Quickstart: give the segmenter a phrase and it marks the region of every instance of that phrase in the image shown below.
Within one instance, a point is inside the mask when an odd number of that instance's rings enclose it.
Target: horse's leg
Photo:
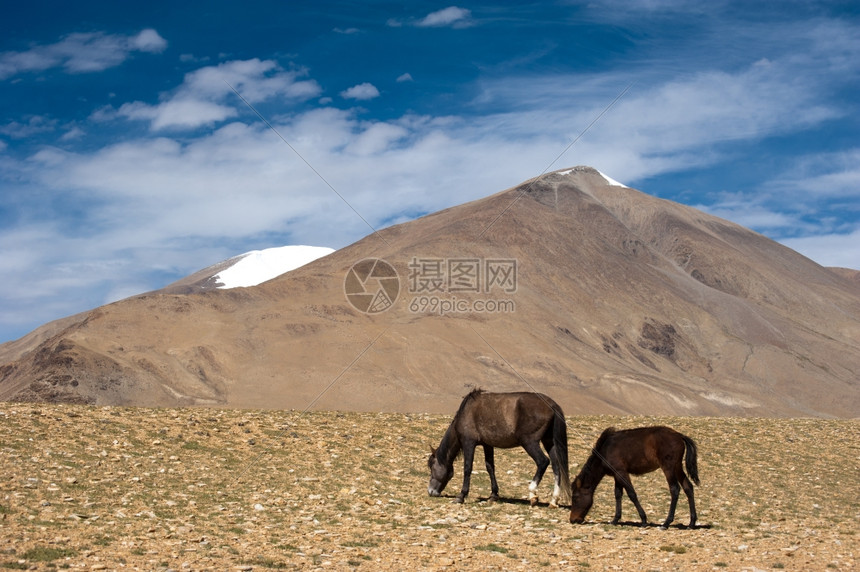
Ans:
[[[690,510],[690,522],[689,527],[692,528],[695,526],[697,518],[697,514],[695,506],[693,485],[689,479],[684,475],[681,481],[681,485],[688,499]]]
[[[554,486],[551,500],[548,505],[553,508],[558,508],[558,501],[561,495],[561,469],[558,465],[556,452],[553,451],[554,444],[552,434],[548,431],[544,436],[542,440],[544,447],[549,455],[551,466],[554,476]]]
[[[675,512],[680,491],[682,487],[689,501],[691,517],[690,524],[691,529],[695,524],[697,518],[693,493],[693,485],[687,477],[683,470],[682,459],[678,458],[676,462],[672,464],[672,468],[663,468],[669,487],[671,496],[670,509],[666,520],[662,526],[664,529],[668,527],[674,519]]]
[[[615,482],[614,491],[616,504],[616,508],[614,517],[611,523],[612,525],[616,525],[620,521],[622,513],[622,500],[624,489],[622,482],[617,479],[616,477]]]
[[[464,465],[464,477],[461,491],[456,499],[456,503],[463,503],[470,490],[470,479],[476,445],[474,442],[468,441],[464,441],[462,446]]]
[[[545,472],[550,464],[549,460],[541,449],[539,441],[534,441],[523,445],[523,447],[536,464],[537,468],[535,475],[529,485],[529,501],[531,506],[536,506],[538,499],[537,490]]]
[[[616,483],[620,482],[623,488],[634,505],[639,515],[642,525],[647,524],[647,516],[639,501],[631,480],[629,474],[625,472],[619,472],[616,475]]]
[[[485,461],[485,466],[490,478],[491,484],[491,495],[489,499],[492,503],[499,500],[498,492],[499,490],[495,474],[494,459],[494,448],[488,445],[483,446]]]
[[[660,527],[664,529],[667,529],[673,520],[681,487],[676,478],[673,476],[671,477],[667,477],[671,498],[669,512],[665,521]]]

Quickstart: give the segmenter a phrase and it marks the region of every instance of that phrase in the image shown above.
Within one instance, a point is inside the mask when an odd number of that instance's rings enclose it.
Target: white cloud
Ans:
[[[151,268],[169,258],[186,258],[184,269],[191,270],[218,260],[187,259],[185,240],[193,239],[206,242],[274,233],[293,235],[310,244],[342,246],[370,232],[363,222],[286,146],[264,124],[230,123],[207,135],[184,142],[167,137],[131,140],[89,153],[69,153],[47,148],[17,166],[18,173],[43,189],[62,194],[70,202],[88,205],[79,227],[88,236],[72,242],[58,230],[52,256],[80,259],[81,253],[100,250],[104,259],[128,259],[132,267]],[[407,117],[397,122],[360,122],[348,111],[321,109],[292,116],[273,125],[374,227],[398,212],[428,212],[494,192],[531,175],[553,148],[517,142],[469,140],[470,128],[424,118]],[[382,202],[378,197],[379,189],[390,189]],[[518,161],[499,161],[499,157],[518,157]],[[74,243],[74,250],[62,251]]]
[[[85,131],[79,127],[72,127],[61,136],[60,141],[73,141],[81,138],[85,136]]]
[[[57,125],[57,121],[47,117],[41,116],[32,116],[24,123],[16,121],[12,121],[4,125],[0,126],[0,133],[14,139],[24,139],[42,133],[50,132],[55,130]]]
[[[797,216],[785,211],[776,211],[756,202],[758,198],[745,195],[740,195],[711,205],[692,205],[698,209],[715,216],[732,221],[743,226],[760,232],[769,230],[790,228],[796,230],[804,225]]]
[[[237,112],[235,108],[197,99],[180,99],[168,101],[156,106],[147,105],[141,102],[125,104],[117,111],[117,115],[131,119],[150,121],[153,131],[171,127],[182,128],[192,128],[217,122],[236,116]]]
[[[452,6],[433,12],[420,19],[409,19],[405,21],[397,18],[390,18],[385,24],[390,27],[397,28],[407,25],[419,27],[451,27],[457,29],[469,27],[473,24],[471,17],[471,11],[455,6]]]
[[[378,90],[372,83],[365,82],[344,90],[340,95],[346,99],[353,99],[361,101],[373,99],[380,96],[380,92]]]
[[[704,3],[693,0],[602,0],[598,3],[588,3],[583,6],[590,11],[592,15],[611,20],[622,20],[634,18],[640,18],[651,13],[658,15],[664,15],[668,13],[687,13],[699,15],[717,12],[723,9],[726,3],[722,0],[717,0],[708,3]]]
[[[860,147],[837,152],[806,156],[791,169],[772,182],[775,192],[784,193],[790,192],[795,195],[804,195],[818,199],[825,198],[846,198],[856,200],[860,210]]]
[[[840,117],[841,111],[825,104],[818,84],[793,80],[791,67],[784,62],[772,62],[767,65],[751,65],[732,73],[717,71],[699,71],[667,79],[642,71],[639,76],[607,72],[591,75],[569,76],[560,75],[484,82],[474,105],[475,109],[489,107],[511,110],[485,119],[486,129],[509,138],[550,137],[571,142],[602,113],[606,112],[567,154],[568,160],[577,163],[603,164],[608,173],[619,180],[634,181],[668,172],[715,164],[726,159],[724,152],[725,144],[741,141],[751,142],[778,135],[796,133],[827,120]],[[607,111],[607,107],[632,82],[630,90]]]
[[[405,82],[410,82],[414,81],[412,75],[409,73],[404,73],[397,77],[396,82],[400,83]]]
[[[174,97],[202,98],[215,100],[234,95],[232,89],[239,92],[244,98],[253,103],[277,96],[300,100],[316,96],[321,90],[316,81],[299,79],[307,75],[307,71],[302,69],[284,70],[273,60],[260,60],[255,58],[249,60],[233,61],[203,68],[186,74],[184,81]]]
[[[471,17],[471,11],[456,6],[452,6],[429,14],[415,24],[420,27],[441,27],[448,26],[463,27],[468,25]]]
[[[130,36],[97,32],[93,33],[77,33],[68,35],[58,42],[50,45],[39,45],[22,52],[5,52],[0,55],[0,80],[23,73],[42,71],[56,67],[62,67],[69,73],[98,72],[121,64],[134,52],[161,53],[168,44],[154,29],[145,29],[136,35]]]
[[[846,234],[829,234],[779,240],[782,244],[802,254],[824,266],[848,268],[860,270],[860,229]]]
[[[167,41],[163,38],[153,29],[146,29],[141,31],[138,35],[130,39],[129,45],[139,51],[154,53],[159,53],[167,48]]]
[[[409,131],[402,126],[383,122],[377,122],[370,124],[359,133],[349,144],[346,148],[346,151],[359,155],[370,156],[377,155],[390,149],[398,142],[404,139],[409,135]]]
[[[203,57],[199,57],[195,55],[190,53],[189,53],[179,55],[179,60],[184,63],[202,63],[207,62],[211,59],[207,56]]]
[[[321,89],[315,81],[299,79],[307,75],[303,69],[282,70],[275,61],[252,59],[240,61],[232,61],[213,66],[208,66],[186,74],[182,85],[174,91],[163,94],[161,103],[153,105],[142,102],[125,103],[114,113],[100,111],[101,118],[115,116],[149,121],[152,129],[156,131],[169,128],[192,128],[217,123],[236,116],[238,106],[244,106],[235,94],[234,89],[247,101],[252,104],[275,97],[298,101],[309,99],[319,94]]]

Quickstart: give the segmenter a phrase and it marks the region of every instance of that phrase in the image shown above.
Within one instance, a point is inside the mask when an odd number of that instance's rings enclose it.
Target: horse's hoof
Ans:
[[[559,508],[559,506],[558,502],[554,499],[550,501],[548,506],[551,508]]]
[[[493,494],[488,498],[488,502],[494,503],[495,502],[499,502],[500,499],[498,495]]]
[[[617,520],[619,519],[615,519],[610,522],[610,525],[617,525],[619,521]]]
[[[531,507],[533,507],[537,505],[539,501],[538,497],[534,497],[529,499],[529,503]]]

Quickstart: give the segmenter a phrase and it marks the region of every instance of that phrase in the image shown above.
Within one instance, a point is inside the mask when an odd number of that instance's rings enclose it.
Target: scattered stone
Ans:
[[[228,570],[306,569],[384,569],[531,570],[556,567],[584,569],[583,562],[609,570],[660,569],[808,569],[831,564],[837,570],[857,567],[850,545],[856,528],[855,491],[846,486],[845,459],[855,459],[860,422],[835,420],[575,417],[568,420],[572,472],[587,446],[608,424],[623,427],[657,423],[672,425],[693,436],[699,445],[701,484],[696,490],[700,527],[687,531],[684,497],[679,504],[676,523],[665,532],[653,527],[609,526],[615,506],[611,479],[600,484],[586,525],[570,526],[563,511],[528,507],[524,486],[531,479],[535,465],[520,449],[495,451],[502,503],[479,502],[490,493],[486,471],[476,471],[465,504],[451,504],[461,482],[456,477],[440,499],[427,496],[426,443],[438,440],[451,418],[445,416],[277,411],[263,412],[157,410],[45,405],[39,417],[12,413],[15,407],[0,401],[0,452],[7,460],[0,482],[1,561],[25,568],[44,565],[24,558],[28,551],[51,549],[70,553],[52,561],[57,569]],[[651,522],[659,523],[669,499],[664,478],[637,477],[635,486]],[[241,420],[256,437],[288,428],[305,437],[275,444],[258,459],[248,454],[247,435],[235,426]],[[190,415],[209,436],[180,440],[176,430],[189,424]],[[630,503],[625,499],[623,521],[636,519]],[[543,498],[551,491],[551,479],[545,479],[539,491]],[[756,443],[755,457],[749,453],[749,443]],[[454,466],[461,479],[462,460]]]

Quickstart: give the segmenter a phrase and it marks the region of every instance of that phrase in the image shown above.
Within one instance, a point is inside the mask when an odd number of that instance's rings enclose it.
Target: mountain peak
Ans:
[[[574,173],[581,173],[591,175],[598,175],[604,179],[610,186],[615,186],[629,188],[628,186],[619,182],[607,175],[592,167],[586,166],[578,166],[572,168],[559,170],[549,174],[555,174],[561,176],[565,176]]]

